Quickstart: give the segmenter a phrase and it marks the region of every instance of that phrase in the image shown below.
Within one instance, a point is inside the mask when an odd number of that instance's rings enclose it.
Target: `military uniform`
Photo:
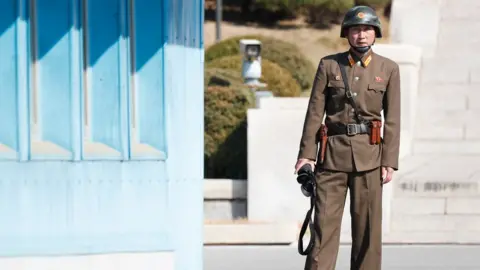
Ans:
[[[351,269],[377,270],[381,269],[381,251],[382,187],[381,166],[388,167],[398,170],[400,135],[400,79],[399,66],[391,60],[375,53],[371,49],[360,58],[350,50],[345,52],[327,56],[320,60],[314,81],[305,119],[298,158],[317,160],[316,177],[316,205],[314,226],[315,234],[314,248],[307,257],[305,269],[318,270],[334,270],[337,257],[340,235],[340,229],[347,189],[350,189],[351,199],[352,239]],[[375,120],[382,121],[381,110],[384,114],[384,126],[383,137],[380,144],[371,144],[368,124],[360,126],[356,120],[353,107],[346,99],[346,87],[339,64],[344,66],[349,87],[358,109],[358,113],[368,122]],[[318,132],[323,120],[328,129],[323,164],[318,162],[320,153],[317,138]],[[355,14],[362,11],[357,9],[350,12]]]

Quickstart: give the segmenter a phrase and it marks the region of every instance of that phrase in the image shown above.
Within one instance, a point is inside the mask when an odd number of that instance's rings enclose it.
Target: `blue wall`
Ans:
[[[203,0],[34,0],[1,1],[0,18],[0,71],[2,82],[0,89],[0,114],[2,124],[0,138],[0,256],[101,253],[123,251],[175,251],[177,270],[202,269],[203,192]]]

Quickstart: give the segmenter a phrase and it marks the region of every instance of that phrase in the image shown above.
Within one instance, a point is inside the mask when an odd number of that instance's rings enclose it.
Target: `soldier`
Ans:
[[[350,189],[352,230],[351,269],[374,270],[381,270],[382,232],[382,186],[392,180],[392,173],[398,169],[400,134],[400,81],[399,66],[394,62],[373,52],[371,47],[377,38],[382,38],[381,24],[373,9],[365,6],[357,6],[347,11],[342,24],[340,37],[348,39],[350,46],[348,51],[326,56],[320,60],[316,74],[306,114],[297,162],[295,166],[296,173],[304,164],[309,164],[315,169],[316,191],[314,230],[315,239],[313,249],[307,256],[305,269],[318,270],[334,270],[339,246],[341,220],[344,208],[347,189]],[[380,135],[382,109],[384,114],[383,139]],[[327,134],[319,139],[319,131],[323,131]]]

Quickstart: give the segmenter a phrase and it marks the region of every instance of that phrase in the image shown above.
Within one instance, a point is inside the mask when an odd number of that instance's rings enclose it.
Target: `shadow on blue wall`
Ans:
[[[83,0],[60,1],[50,0],[38,0],[34,1],[19,0],[15,1],[2,1],[2,7],[0,11],[0,37],[15,25],[17,18],[21,18],[25,21],[33,20],[37,22],[34,28],[30,29],[37,38],[38,46],[36,53],[32,56],[35,60],[40,59],[69,34],[72,28],[85,30],[88,52],[88,65],[94,65],[103,54],[118,43],[118,41],[129,37],[135,40],[136,60],[136,70],[138,70],[167,43],[182,45],[187,47],[198,48],[202,47],[201,37],[203,25],[187,22],[191,20],[197,22],[203,15],[195,6],[200,7],[199,1],[192,0],[174,1],[169,6],[168,1],[150,0],[135,1],[121,0],[91,0],[87,3]],[[192,8],[184,9],[188,5],[193,5]],[[23,6],[23,10],[19,10],[19,6]],[[36,7],[32,9],[32,2]],[[161,16],[167,13],[167,17]],[[135,13],[134,17],[129,15]]]
[[[162,152],[166,149],[164,135],[158,135],[165,128],[163,91],[165,86],[164,76],[183,75],[195,71],[192,65],[178,60],[189,54],[188,49],[176,50],[181,47],[203,48],[202,1],[194,0],[163,1],[159,0],[17,0],[1,1],[0,18],[0,71],[3,77],[0,93],[0,114],[9,119],[0,133],[0,142],[15,151],[19,149],[19,133],[27,134],[27,127],[18,127],[17,113],[20,108],[16,104],[29,95],[34,97],[25,110],[36,110],[36,119],[31,122],[39,125],[38,131],[41,140],[52,142],[69,152],[79,153],[77,143],[81,137],[79,129],[80,115],[85,115],[89,125],[92,141],[104,144],[128,157],[128,134],[129,101],[135,100],[138,139]],[[170,63],[167,72],[164,58],[167,53],[174,62]],[[165,54],[166,44],[180,46]],[[80,95],[84,81],[87,85],[88,94]],[[89,109],[88,113],[79,113],[79,107]],[[130,76],[133,72],[137,75],[135,82]],[[28,63],[23,58],[28,54]],[[135,99],[127,96],[135,94]],[[82,69],[91,73],[82,73]],[[131,88],[132,81],[136,88]],[[29,64],[37,62],[35,66]]]

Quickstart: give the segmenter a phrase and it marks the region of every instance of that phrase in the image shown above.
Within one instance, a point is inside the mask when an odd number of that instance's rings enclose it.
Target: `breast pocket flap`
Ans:
[[[385,92],[386,90],[386,86],[385,84],[375,83],[370,83],[368,86],[368,90],[372,90],[376,92]]]
[[[334,80],[330,80],[329,79],[327,87],[328,85],[328,87],[337,88],[345,88],[345,86],[343,82],[343,81]]]

